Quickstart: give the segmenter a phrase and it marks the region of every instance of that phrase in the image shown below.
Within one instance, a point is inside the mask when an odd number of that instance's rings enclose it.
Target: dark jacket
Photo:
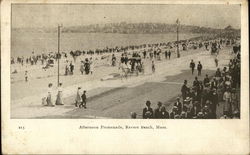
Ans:
[[[182,103],[180,102],[177,103],[176,101],[174,104],[174,107],[175,105],[178,109],[178,113],[180,114],[182,110]]]
[[[162,112],[161,113],[161,118],[164,119],[169,119],[169,113],[166,111]]]
[[[149,108],[145,107],[143,110],[143,119],[146,119],[153,118],[153,110],[150,106]]]
[[[200,64],[197,65],[197,70],[202,70],[202,65]]]
[[[161,117],[161,112],[159,107],[155,109],[154,112],[154,118],[156,119],[160,119]]]
[[[86,98],[86,94],[82,94],[81,97],[83,102],[86,102],[87,96]]]
[[[190,68],[194,69],[195,67],[195,63],[193,62],[190,63]]]

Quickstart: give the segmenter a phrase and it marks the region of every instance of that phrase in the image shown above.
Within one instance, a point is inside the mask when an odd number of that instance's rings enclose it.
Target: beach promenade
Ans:
[[[166,106],[167,110],[171,110],[173,102],[180,93],[180,90],[183,83],[184,79],[188,79],[188,85],[191,85],[197,72],[192,76],[189,67],[190,60],[193,59],[196,63],[200,60],[203,65],[204,70],[198,80],[203,80],[205,74],[213,75],[216,69],[214,62],[214,57],[210,55],[210,52],[202,49],[191,51],[181,51],[181,58],[177,59],[175,53],[172,54],[172,57],[169,61],[164,58],[160,61],[156,61],[156,71],[153,75],[151,72],[150,60],[145,60],[145,74],[137,76],[133,75],[127,79],[122,80],[119,78],[112,78],[102,81],[100,79],[108,75],[119,74],[120,72],[117,67],[113,67],[104,65],[95,68],[94,73],[94,77],[90,75],[86,76],[84,75],[60,76],[64,86],[63,90],[64,105],[62,106],[48,107],[42,106],[42,99],[46,94],[46,88],[48,83],[51,82],[56,86],[56,76],[42,79],[36,79],[32,80],[28,83],[22,82],[13,83],[11,87],[14,96],[15,96],[11,103],[11,118],[130,118],[130,112],[135,112],[138,114],[138,118],[141,118],[142,109],[145,107],[145,102],[149,99],[152,103],[152,107],[155,108],[159,100]],[[87,109],[79,109],[74,106],[74,103],[77,87],[82,87],[82,90],[87,90]],[[231,56],[231,47],[226,47],[221,50],[219,57],[219,68],[227,65]],[[23,89],[30,89],[29,93],[19,92],[14,91],[16,87],[23,87]],[[55,87],[53,93],[53,97],[55,101],[57,91]]]

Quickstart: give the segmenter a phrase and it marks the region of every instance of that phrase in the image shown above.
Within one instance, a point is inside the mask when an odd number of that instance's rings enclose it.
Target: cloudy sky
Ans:
[[[173,24],[178,17],[181,22],[181,24],[203,26],[215,28],[224,28],[229,25],[231,25],[235,28],[240,28],[240,5],[78,5],[60,5],[56,4],[52,5],[35,5],[31,4],[27,5],[16,4],[12,6],[12,27],[56,27],[59,23],[65,26],[70,26],[94,24],[98,24],[122,22],[124,21],[128,23],[131,22],[156,22]]]

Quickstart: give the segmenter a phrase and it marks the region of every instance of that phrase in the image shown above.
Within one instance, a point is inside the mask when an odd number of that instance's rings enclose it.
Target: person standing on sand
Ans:
[[[215,58],[216,59],[214,59],[216,67],[218,67],[218,61],[217,54]]]
[[[70,66],[70,74],[73,75],[74,71],[74,65],[71,61]]]
[[[172,51],[171,53],[172,48],[171,48],[168,53],[168,56],[170,60],[171,55]]]
[[[85,62],[81,61],[80,70],[82,76],[84,72],[84,63]]]
[[[25,82],[28,82],[28,71],[25,71]]]
[[[165,58],[167,61],[168,55],[168,51],[166,49],[165,54]]]
[[[189,88],[187,86],[187,80],[184,80],[184,83],[181,89],[183,101],[186,99],[188,91],[189,91]]]
[[[191,60],[190,64],[191,72],[192,70],[192,74],[193,76],[195,65],[195,64],[193,60]]]
[[[58,90],[57,98],[56,101],[55,105],[63,105],[62,94],[62,83],[59,83]]]
[[[78,107],[78,106],[81,102],[81,98],[80,91],[81,87],[78,87],[78,88],[75,101],[75,106]]]
[[[197,67],[198,72],[198,76],[201,76],[202,66],[202,65],[199,60]]]
[[[153,60],[152,63],[152,73],[155,73],[155,65]]]
[[[93,74],[94,62],[92,59],[92,56],[89,60],[89,66],[90,74],[92,75]]]
[[[48,94],[46,99],[47,105],[45,106],[49,106],[53,107],[54,105],[52,103],[52,85],[53,87],[52,83],[49,83],[48,88],[49,86],[48,90]]]
[[[82,101],[80,105],[79,104],[79,108],[84,107],[86,109],[87,108],[86,105],[86,101],[87,99],[86,94],[86,90],[84,90],[82,95],[81,96]]]

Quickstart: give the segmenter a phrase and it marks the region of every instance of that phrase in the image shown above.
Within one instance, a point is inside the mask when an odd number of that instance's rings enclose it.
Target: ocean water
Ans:
[[[176,33],[164,34],[125,34],[103,33],[61,33],[60,42],[61,40],[60,47],[60,52],[69,52],[72,50],[90,50],[101,49],[107,47],[123,46],[132,45],[136,45],[152,43],[156,43],[167,42],[176,40]],[[57,38],[58,38],[57,33],[31,32],[22,32],[12,31],[11,38],[11,56],[15,57],[18,56],[29,56],[34,51],[35,54],[42,53],[57,52],[58,42]],[[187,39],[195,37],[200,36],[199,34],[194,34],[188,33],[190,34],[180,34],[179,37],[180,40]]]

